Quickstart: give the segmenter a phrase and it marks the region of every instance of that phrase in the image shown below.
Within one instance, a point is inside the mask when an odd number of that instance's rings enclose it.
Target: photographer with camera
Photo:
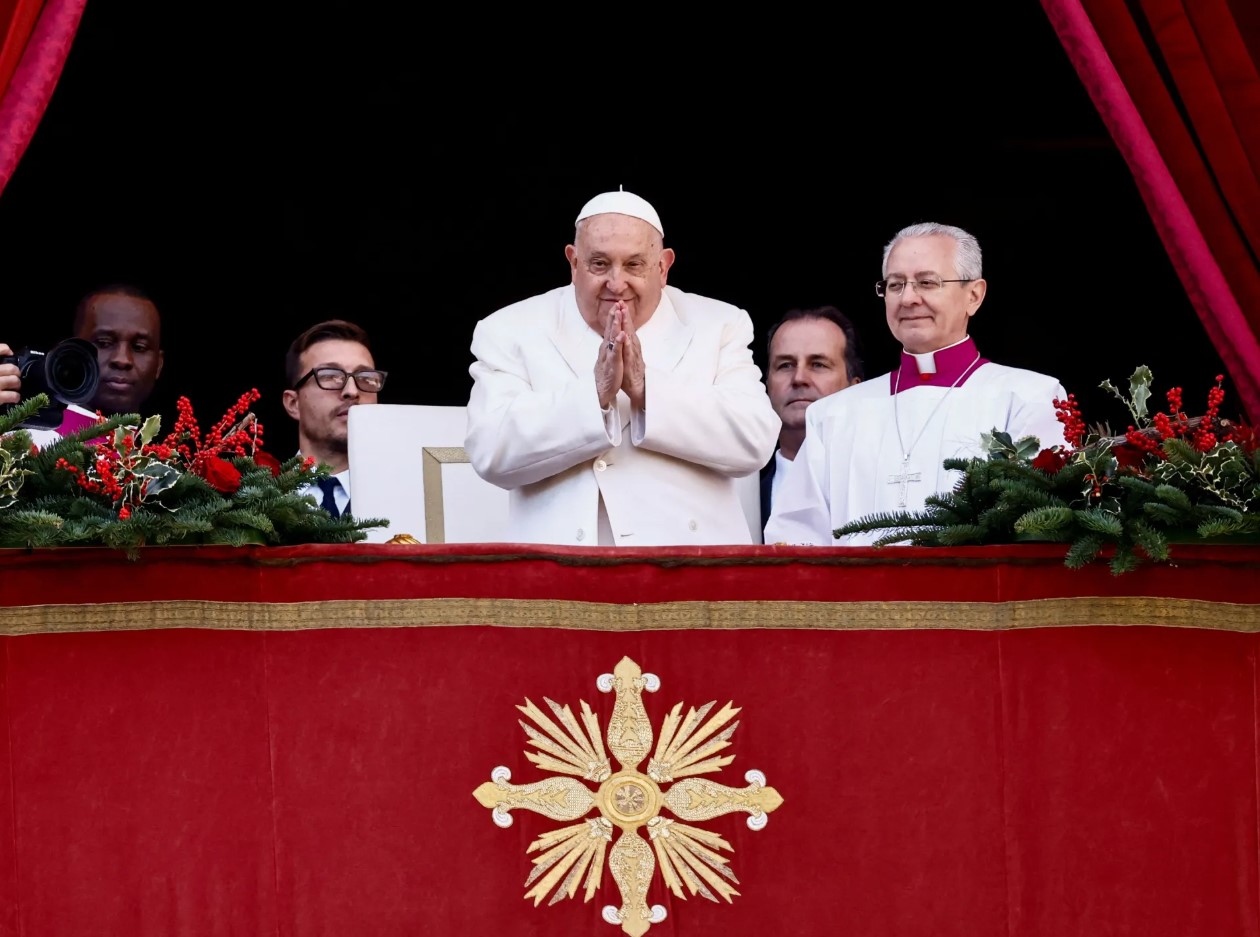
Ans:
[[[54,438],[79,430],[95,421],[97,411],[105,415],[141,412],[160,374],[164,357],[160,345],[161,320],[156,305],[144,291],[127,284],[114,284],[86,293],[75,308],[72,337],[43,352],[0,343],[0,407],[6,407],[36,393],[48,393],[51,403],[22,425],[31,432],[37,445],[45,445]]]
[[[144,291],[128,284],[114,284],[86,293],[75,308],[72,339],[61,342],[45,352],[0,345],[0,408],[19,402],[25,394],[48,393],[53,403],[25,425],[29,428],[57,428],[63,408],[65,423],[58,428],[64,433],[84,426],[98,411],[105,415],[141,412],[161,372],[165,357],[160,345],[161,319],[155,303]]]
[[[0,414],[21,401],[24,389],[28,397],[44,394],[49,401],[17,425],[31,433],[34,444],[42,447],[63,436],[91,425],[97,421],[96,414],[78,405],[90,401],[98,391],[99,373],[96,348],[84,339],[72,338],[53,345],[47,352],[25,348],[15,353],[8,345],[0,343]]]

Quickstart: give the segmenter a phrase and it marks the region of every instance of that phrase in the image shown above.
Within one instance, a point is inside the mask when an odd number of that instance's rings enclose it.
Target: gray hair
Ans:
[[[982,253],[976,237],[959,227],[930,222],[924,222],[908,226],[899,231],[884,248],[881,270],[882,277],[887,278],[889,256],[894,247],[901,241],[908,238],[939,236],[949,237],[956,242],[955,266],[959,277],[973,280],[982,279]]]

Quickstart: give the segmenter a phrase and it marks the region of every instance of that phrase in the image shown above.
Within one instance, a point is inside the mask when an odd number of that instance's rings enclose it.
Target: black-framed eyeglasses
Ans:
[[[383,389],[387,375],[386,371],[374,369],[363,369],[351,372],[335,367],[320,367],[312,369],[295,382],[292,389],[296,390],[313,377],[318,387],[327,390],[342,390],[346,385],[348,379],[353,378],[357,389],[363,393],[378,393]]]
[[[912,285],[919,294],[929,293],[939,290],[946,283],[966,283],[973,282],[974,278],[954,279],[944,279],[934,276],[925,276],[914,279],[895,277],[878,281],[875,285],[876,295],[882,298],[889,294],[894,295],[900,295],[908,284]]]

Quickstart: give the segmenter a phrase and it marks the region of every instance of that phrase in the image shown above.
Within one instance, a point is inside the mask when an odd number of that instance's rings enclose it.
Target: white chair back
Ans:
[[[425,543],[503,542],[508,513],[508,492],[479,478],[469,463],[463,449],[466,426],[466,407],[460,406],[378,404],[357,406],[349,409],[348,449],[350,468],[351,507],[355,517],[387,517],[390,526],[368,532],[368,542],[383,542],[398,534],[406,533]]]

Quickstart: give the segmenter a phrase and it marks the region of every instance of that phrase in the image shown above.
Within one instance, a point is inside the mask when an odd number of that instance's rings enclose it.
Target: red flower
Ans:
[[[1055,474],[1061,470],[1067,461],[1067,455],[1054,449],[1042,449],[1032,462],[1033,467],[1051,475]]]
[[[1146,458],[1146,452],[1134,445],[1125,443],[1113,447],[1111,451],[1117,462],[1119,468],[1131,468],[1140,470],[1143,466]]]
[[[230,463],[222,459],[215,458],[204,461],[201,476],[214,488],[222,493],[229,494],[236,492],[239,488],[241,480],[240,472]]]
[[[273,476],[278,476],[281,471],[281,464],[279,460],[268,452],[259,449],[254,452],[254,461],[257,465],[269,469]]]
[[[1230,429],[1230,438],[1248,455],[1253,454],[1260,445],[1260,437],[1251,426],[1235,422]]]

